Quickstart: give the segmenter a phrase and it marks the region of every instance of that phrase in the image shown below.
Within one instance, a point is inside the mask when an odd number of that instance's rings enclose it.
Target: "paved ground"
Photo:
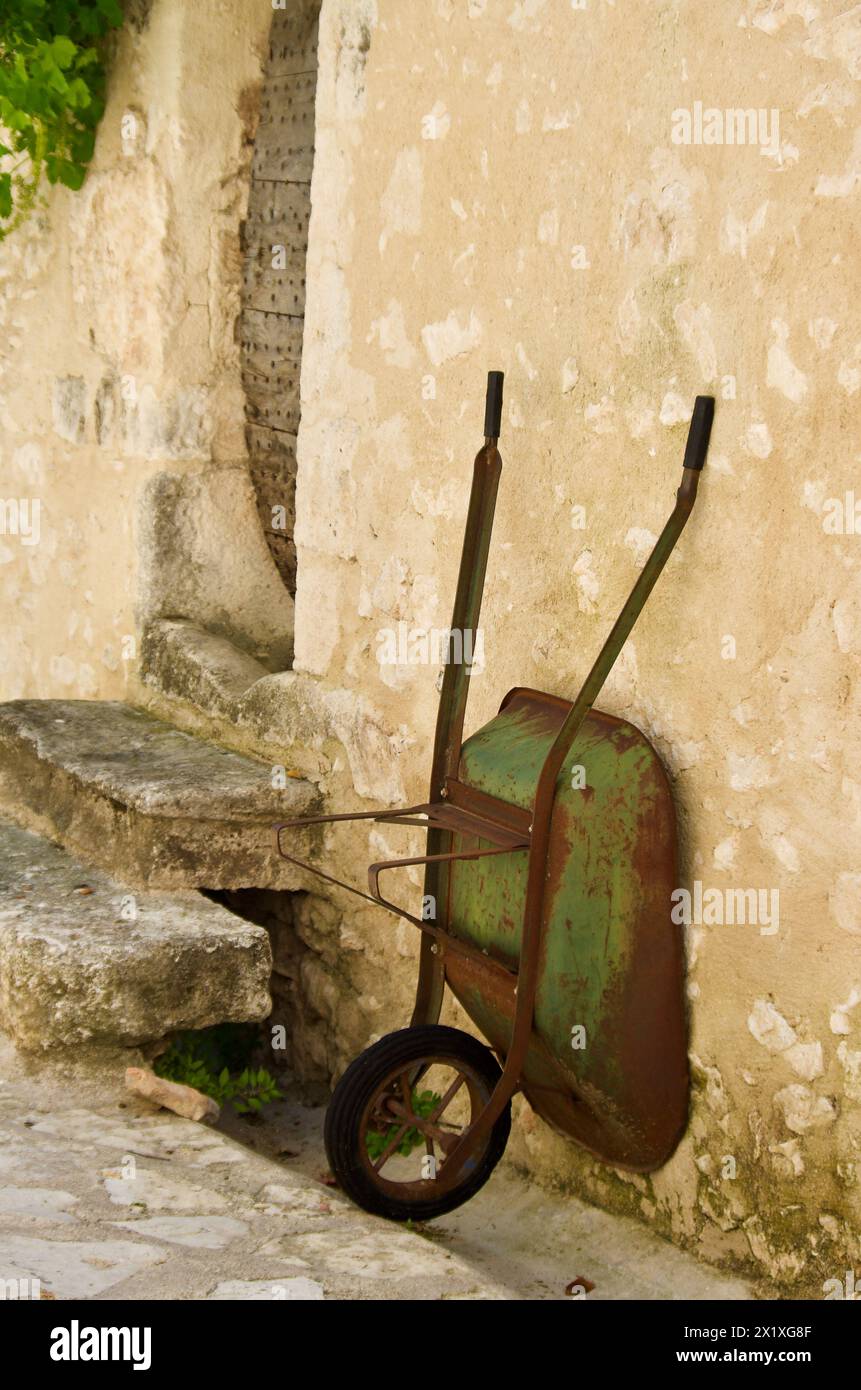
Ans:
[[[724,1278],[625,1219],[615,1218],[570,1198],[551,1197],[503,1168],[470,1204],[419,1233],[365,1215],[316,1178],[326,1168],[320,1136],[322,1111],[281,1103],[277,1129],[292,1136],[281,1159],[264,1156],[227,1134],[171,1116],[86,1075],[27,1078],[0,1048],[0,1119],[0,1281],[39,1279],[43,1296],[77,1300],[136,1299],[559,1299],[570,1281],[583,1275],[596,1285],[589,1299],[751,1298],[743,1283]],[[272,1143],[236,1121],[228,1126],[261,1148]]]

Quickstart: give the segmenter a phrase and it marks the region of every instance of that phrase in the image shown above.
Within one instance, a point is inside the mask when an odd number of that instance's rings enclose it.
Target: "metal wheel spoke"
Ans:
[[[406,1114],[413,1120],[415,1120],[412,1105],[412,1085],[407,1072],[402,1072],[399,1078]]]
[[[462,1072],[458,1072],[457,1076],[428,1118],[431,1123],[436,1122],[460,1088],[465,1082],[466,1078]]]
[[[396,1149],[399,1145],[410,1126],[409,1124],[403,1124],[396,1132],[389,1141],[380,1156],[373,1165],[374,1171],[379,1172],[385,1163]]]

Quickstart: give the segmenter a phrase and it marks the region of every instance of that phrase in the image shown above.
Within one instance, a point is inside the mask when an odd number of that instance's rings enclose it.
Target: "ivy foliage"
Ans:
[[[104,52],[106,35],[124,22],[119,0],[0,0],[0,241],[19,225],[34,207],[43,174],[50,183],[80,189],[94,151],[97,126],[103,114],[106,83]]]

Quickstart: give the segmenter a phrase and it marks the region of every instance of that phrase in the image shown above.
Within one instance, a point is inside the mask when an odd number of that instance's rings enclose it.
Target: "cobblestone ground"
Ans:
[[[285,1107],[279,1119],[295,1136],[287,1158],[266,1157],[228,1134],[177,1118],[91,1081],[16,1075],[16,1067],[0,1069],[0,1167],[0,1282],[0,1294],[81,1300],[460,1299],[564,1299],[566,1283],[583,1276],[596,1286],[589,1299],[750,1298],[750,1290],[678,1251],[632,1222],[534,1188],[503,1168],[468,1206],[419,1232],[369,1217],[311,1175],[324,1172],[319,1111]]]

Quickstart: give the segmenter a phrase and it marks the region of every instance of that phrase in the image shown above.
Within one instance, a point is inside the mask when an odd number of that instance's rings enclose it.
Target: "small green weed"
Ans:
[[[400,1126],[393,1124],[384,1132],[376,1130],[366,1132],[366,1143],[369,1156],[374,1162],[380,1157]],[[429,1116],[441,1099],[440,1095],[430,1090],[419,1092],[412,1090],[412,1107],[415,1114],[423,1118]],[[424,1137],[417,1128],[411,1127],[405,1134],[395,1152],[405,1158],[424,1142]]]
[[[250,1065],[250,1056],[256,1036],[256,1029],[244,1030],[223,1025],[203,1032],[188,1032],[178,1035],[168,1050],[157,1059],[154,1068],[156,1074],[170,1081],[191,1086],[209,1096],[220,1105],[230,1103],[239,1115],[258,1115],[265,1105],[283,1098],[275,1079],[267,1069]]]

